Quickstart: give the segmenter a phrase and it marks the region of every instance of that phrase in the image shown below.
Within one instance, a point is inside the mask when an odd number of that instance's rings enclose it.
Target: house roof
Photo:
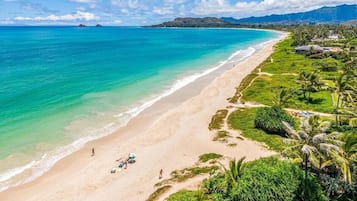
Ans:
[[[306,51],[315,50],[321,51],[325,50],[321,47],[317,45],[308,45],[304,46],[299,46],[294,49],[297,51]]]

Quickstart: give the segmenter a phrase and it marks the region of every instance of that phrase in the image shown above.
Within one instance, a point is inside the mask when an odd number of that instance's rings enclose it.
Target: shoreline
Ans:
[[[170,95],[169,102],[159,101],[141,114],[133,118],[126,127],[120,129],[113,134],[88,143],[78,151],[61,160],[42,176],[32,182],[8,189],[0,194],[0,199],[7,198],[6,200],[95,200],[95,197],[100,198],[110,192],[115,192],[116,186],[124,187],[129,186],[135,189],[126,189],[120,195],[112,194],[108,200],[114,200],[137,196],[135,200],[146,199],[153,188],[153,184],[142,185],[147,182],[136,181],[143,179],[149,183],[157,179],[158,172],[156,162],[165,162],[170,161],[177,164],[165,164],[164,171],[164,179],[170,171],[193,164],[199,153],[214,147],[218,150],[225,149],[233,153],[232,149],[209,141],[206,146],[196,143],[210,138],[210,132],[207,128],[210,118],[216,110],[224,107],[229,103],[225,99],[234,94],[235,88],[241,80],[272,53],[272,48],[278,41],[274,41],[266,44],[251,56],[240,62],[233,68],[216,78],[201,91],[178,105],[175,99],[180,97],[180,92]],[[108,171],[116,164],[115,160],[120,157],[125,157],[130,151],[138,154],[138,162],[125,171],[112,175]],[[256,159],[256,154],[260,156],[272,152],[262,149],[256,153],[246,153],[249,159]],[[91,147],[95,147],[97,154],[94,158],[89,157]],[[193,143],[199,148],[190,146],[191,150],[185,150],[184,145]],[[196,116],[200,123],[200,127],[190,120]],[[248,141],[248,145],[260,147],[257,143]],[[151,164],[147,171],[141,171],[146,164]],[[245,152],[237,145],[237,153]],[[140,176],[133,174],[133,170],[140,171]],[[192,142],[186,138],[192,136],[196,139]],[[45,192],[41,191],[44,187],[49,189]],[[175,146],[180,154],[176,155]],[[235,73],[236,77],[232,77],[231,73]],[[136,186],[144,186],[141,190]],[[208,134],[201,137],[202,133]],[[169,156],[174,155],[174,160]],[[200,133],[191,132],[195,130]],[[175,101],[170,103],[170,99]]]
[[[57,162],[82,148],[87,143],[104,137],[112,134],[121,128],[126,126],[129,121],[137,116],[158,102],[187,87],[195,88],[196,94],[189,94],[191,95],[181,94],[188,98],[196,95],[207,85],[224,72],[231,69],[231,64],[235,64],[244,60],[249,57],[264,46],[264,44],[276,39],[276,38],[253,44],[243,49],[238,49],[233,52],[225,59],[215,63],[212,66],[210,63],[208,68],[202,69],[196,72],[187,73],[184,75],[180,76],[165,89],[155,95],[141,99],[131,105],[125,110],[113,115],[116,119],[116,120],[109,122],[103,127],[99,127],[94,131],[99,131],[99,134],[86,136],[76,139],[68,144],[65,144],[43,153],[41,157],[30,161],[22,166],[18,166],[0,174],[0,192],[5,190],[34,180],[42,175],[53,167]],[[200,82],[202,86],[197,90],[198,87],[195,86],[199,80],[206,80]],[[174,100],[170,100],[171,103]]]

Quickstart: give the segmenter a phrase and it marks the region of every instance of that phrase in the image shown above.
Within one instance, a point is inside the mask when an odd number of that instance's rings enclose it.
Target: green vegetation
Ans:
[[[155,186],[160,186],[175,182],[183,182],[198,175],[210,173],[219,169],[219,167],[215,165],[211,166],[197,167],[194,167],[186,168],[182,170],[176,170],[171,173],[171,178],[169,179],[164,180],[161,182],[156,184]]]
[[[340,75],[340,77],[334,82],[336,83],[335,92],[337,95],[337,102],[335,106],[336,120],[336,125],[338,126],[342,125],[339,118],[339,114],[343,112],[346,112],[346,107],[348,112],[349,111],[351,111],[351,107],[348,111],[348,108],[352,106],[353,107],[353,103],[356,101],[354,97],[357,96],[357,82],[355,78],[354,80],[354,73],[350,71],[352,70],[347,70],[346,72]],[[345,111],[340,111],[341,108],[345,109],[343,110]],[[352,114],[354,109],[352,108]],[[352,124],[353,126],[353,123],[349,123]]]
[[[315,90],[331,82],[324,82],[323,80],[335,79],[337,72],[320,72],[318,77],[315,72],[321,67],[316,66],[316,60],[307,58],[303,55],[295,54],[292,44],[293,42],[292,37],[278,44],[275,51],[272,56],[275,62],[264,62],[262,66],[262,71],[272,74],[272,76],[262,75],[254,81],[250,87],[243,91],[243,100],[257,102],[267,105],[273,105],[275,102],[277,92],[278,93],[283,89],[291,91],[293,95],[285,107],[288,107],[305,110],[311,110],[328,113],[333,113],[334,107],[330,91],[327,86],[321,90]],[[338,69],[342,69],[341,61],[339,61],[333,58],[329,58],[320,62],[320,65],[335,63]],[[299,82],[299,74],[304,74],[307,79]],[[310,99],[304,96],[305,92],[311,94]],[[302,83],[307,87],[301,88]],[[320,78],[318,83],[316,77]]]
[[[344,157],[343,148],[342,146],[343,142],[337,138],[341,138],[341,133],[333,132],[335,133],[327,134],[327,133],[330,128],[330,122],[320,122],[318,116],[313,116],[302,121],[301,130],[297,131],[286,122],[283,122],[285,129],[290,136],[291,140],[287,141],[290,145],[290,147],[283,151],[283,155],[287,152],[294,156],[294,161],[299,161],[304,163],[305,174],[307,178],[308,164],[309,163],[320,172],[324,168],[328,168],[333,161],[335,167],[339,169],[344,176],[345,182],[349,183],[353,182],[352,181],[351,171],[349,167],[348,169],[349,163],[348,159]]]
[[[152,193],[146,201],[155,201],[159,199],[161,195],[168,191],[168,190],[172,188],[172,186],[168,185],[167,186],[163,186],[159,188],[153,193]]]
[[[254,71],[254,72],[251,73],[242,80],[240,84],[236,89],[236,91],[235,95],[231,98],[229,98],[229,102],[234,103],[236,103],[239,99],[240,97],[241,99],[241,93],[242,93],[244,89],[246,89],[251,82],[260,75],[256,74],[258,73]]]
[[[183,191],[180,191],[170,196],[167,200],[168,201],[198,201],[198,193],[195,191],[181,190]]]
[[[227,131],[221,130],[219,131],[218,131],[216,135],[213,139],[213,141],[227,142],[228,141],[227,138],[231,137]]]
[[[246,108],[241,108],[229,115],[227,121],[231,128],[240,130],[242,136],[264,143],[271,149],[281,153],[284,159],[272,158],[261,159],[253,162],[244,163],[244,159],[230,161],[228,170],[224,166],[222,171],[215,171],[198,191],[183,191],[171,196],[177,200],[218,201],[290,200],[294,201],[313,200],[323,200],[348,201],[357,200],[357,73],[357,28],[350,26],[324,25],[310,26],[288,26],[262,25],[261,28],[273,28],[293,31],[292,36],[277,45],[272,57],[263,62],[255,71],[245,78],[238,88],[233,98],[229,99],[231,103],[242,102],[254,102],[268,106],[257,108],[251,104],[246,104]],[[331,115],[323,115],[323,118],[303,112],[298,116],[294,114],[295,120],[284,109],[289,107],[300,111],[307,110],[334,114],[336,118]],[[218,114],[212,119],[213,125],[223,125],[226,115]],[[226,131],[219,131],[214,139],[228,142],[226,138],[230,137]],[[295,54],[295,45],[317,45],[334,48],[299,48]],[[331,40],[326,37],[331,34],[338,34],[341,39]],[[295,121],[300,123],[295,126]]]
[[[218,110],[214,116],[212,118],[210,123],[209,124],[209,130],[221,129],[224,123],[224,119],[225,119],[228,113],[228,110],[224,110],[226,109],[222,110]]]
[[[278,106],[274,106],[272,107],[268,107],[258,108],[254,122],[255,127],[263,130],[267,132],[267,133],[278,134],[284,136],[286,132],[285,132],[282,121],[288,122],[290,125],[295,126],[295,121],[293,117],[288,114],[285,110]]]
[[[276,151],[280,151],[284,150],[287,146],[283,141],[282,137],[278,135],[269,134],[264,131],[260,129],[255,128],[254,123],[255,117],[256,119],[256,114],[257,108],[251,108],[249,109],[241,109],[234,112],[228,117],[228,122],[229,124],[233,129],[237,129],[241,131],[242,136],[249,138],[256,141],[261,142],[267,145],[271,149]]]
[[[208,154],[204,154],[200,156],[199,157],[199,161],[204,163],[210,160],[219,159],[224,156],[222,156],[222,155],[214,153],[206,153]]]
[[[264,201],[270,201],[272,200],[279,201],[317,200],[326,200],[320,185],[312,174],[308,181],[304,181],[304,173],[299,167],[286,161],[282,161],[276,158],[272,157],[262,159],[248,163],[243,162],[244,159],[230,162],[230,168],[223,171],[206,180],[203,187],[200,191],[204,192],[203,196],[199,196],[199,191],[181,191],[169,197],[168,201],[188,200],[197,201],[201,200],[208,201],[226,201],[230,200],[235,201],[251,201],[255,200]]]

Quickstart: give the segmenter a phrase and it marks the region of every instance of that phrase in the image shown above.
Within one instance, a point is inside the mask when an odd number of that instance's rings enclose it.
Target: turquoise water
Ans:
[[[32,161],[43,159],[43,154],[58,149],[54,153],[58,155],[65,150],[63,146],[73,143],[71,152],[87,141],[111,132],[124,124],[148,105],[144,105],[148,100],[152,100],[166,92],[176,90],[172,86],[180,80],[184,86],[184,78],[216,66],[238,50],[245,50],[253,45],[278,37],[277,32],[231,29],[160,29],[129,27],[104,27],[100,28],[90,27],[85,28],[69,27],[0,27],[0,183],[21,171],[12,168],[28,165]]]

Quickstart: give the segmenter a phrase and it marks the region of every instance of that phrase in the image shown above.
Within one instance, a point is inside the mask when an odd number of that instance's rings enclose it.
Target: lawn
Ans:
[[[273,105],[274,99],[282,88],[288,88],[298,90],[300,86],[295,82],[296,76],[288,75],[280,75],[266,76],[264,75],[255,80],[251,86],[247,89],[243,91],[243,96],[245,101],[249,101],[258,102],[267,105]],[[334,109],[331,93],[326,90],[321,91],[317,92],[311,94],[312,101],[309,103],[303,99],[302,95],[294,95],[293,100],[294,104],[289,105],[289,108],[293,108],[303,110],[311,110],[319,112],[333,113]]]
[[[230,126],[234,129],[240,130],[241,131],[243,136],[256,141],[264,143],[271,149],[275,151],[280,152],[286,148],[287,146],[283,141],[284,138],[278,135],[268,134],[262,130],[254,128],[254,121],[257,109],[258,108],[251,108],[249,109],[240,109],[230,114],[228,118],[228,122]]]
[[[298,74],[304,71],[309,72],[320,69],[318,63],[335,63],[339,71],[342,67],[342,62],[332,58],[322,59],[321,60],[308,58],[303,55],[295,54],[294,49],[291,45],[293,39],[289,38],[277,44],[276,51],[272,54],[273,62],[267,60],[261,65],[262,71],[272,74],[272,76],[262,75],[253,82],[250,87],[244,90],[240,87],[241,91],[243,90],[243,101],[251,101],[261,103],[267,105],[272,105],[275,98],[281,89],[282,88],[292,89],[298,93],[294,95],[293,100],[294,104],[289,105],[290,108],[305,110],[310,110],[327,113],[333,113],[334,109],[333,102],[331,96],[331,92],[326,88],[323,90],[311,94],[312,101],[308,104],[299,93],[300,84],[296,82],[299,78]],[[321,71],[320,74],[321,80],[330,87],[334,87],[335,85],[331,79],[336,78],[339,74],[339,72],[327,72]],[[251,77],[257,74],[253,73]],[[244,85],[246,88],[247,84]]]

